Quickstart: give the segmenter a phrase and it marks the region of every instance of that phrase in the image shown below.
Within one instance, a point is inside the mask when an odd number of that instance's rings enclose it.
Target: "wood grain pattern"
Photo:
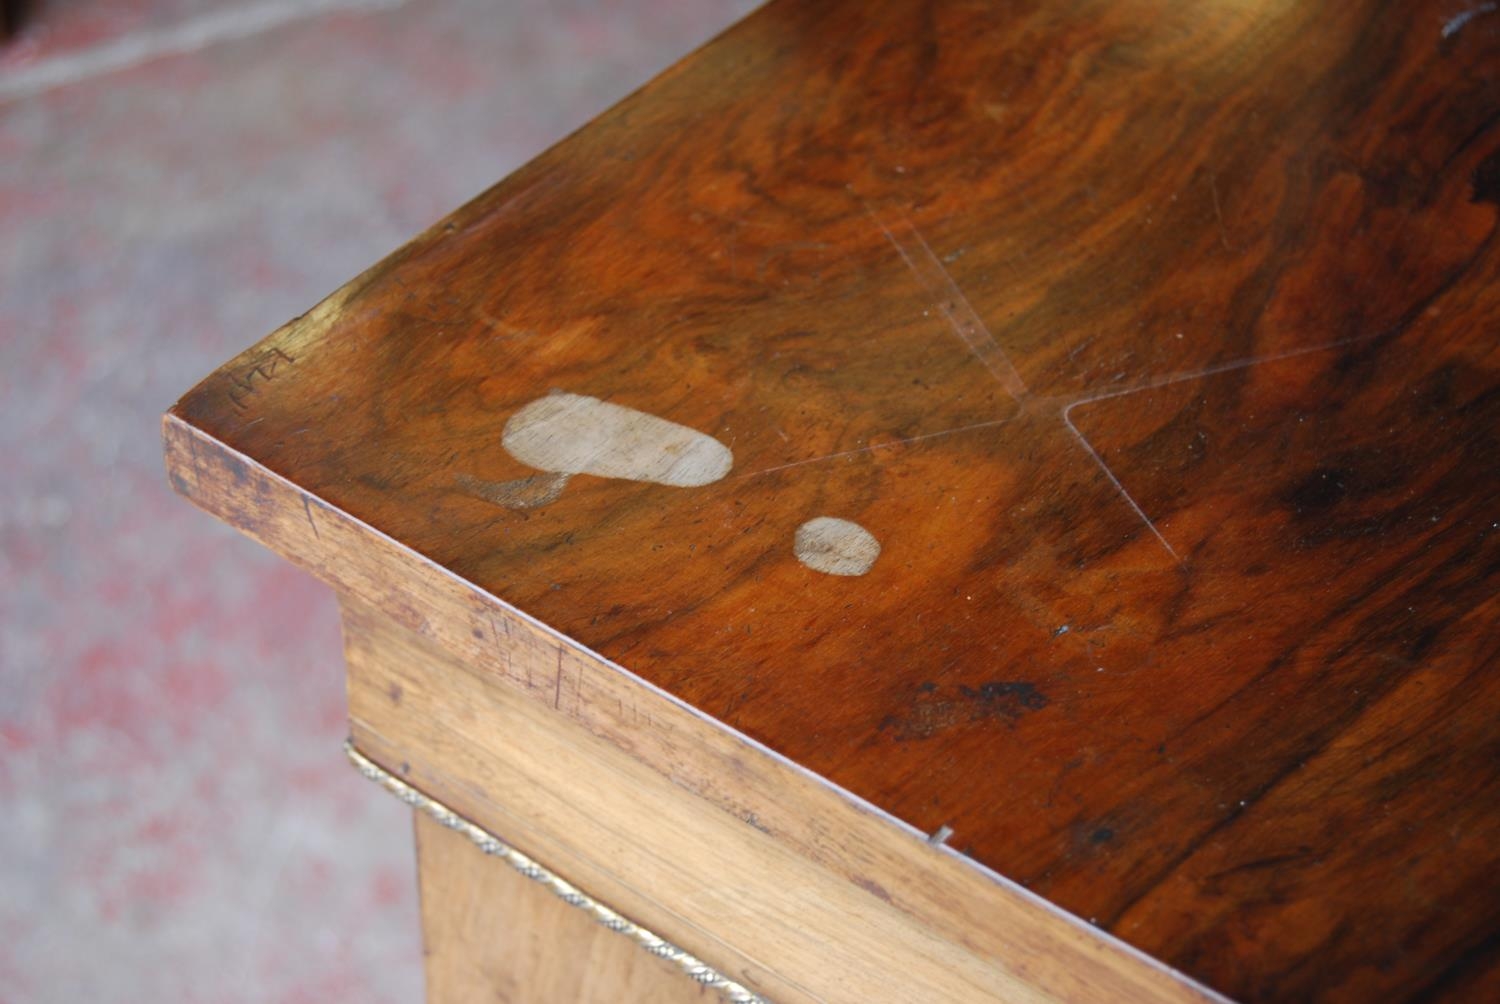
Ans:
[[[668,1004],[714,1004],[716,996],[667,963],[605,928],[524,876],[484,855],[465,838],[421,813],[415,814],[428,1004],[617,1004],[634,1001]]]
[[[405,608],[455,653],[486,660],[463,635],[480,602],[404,595],[376,575],[339,568],[318,527],[337,511],[924,832],[951,826],[955,849],[1227,994],[1246,999],[1401,1000],[1471,993],[1500,968],[1500,810],[1496,601],[1500,332],[1500,16],[1439,3],[1256,4],[796,3],[773,3],[209,379],[173,410],[170,464],[181,490],[308,562],[387,613]],[[579,475],[507,497],[473,485],[524,484],[537,475],[502,446],[509,418],[553,389],[638,409],[718,439],[734,456],[728,476],[693,488]],[[795,560],[795,530],[817,516],[854,520],[881,545],[865,575],[827,576]],[[275,472],[259,499],[232,482]],[[194,468],[198,443],[234,451]]]

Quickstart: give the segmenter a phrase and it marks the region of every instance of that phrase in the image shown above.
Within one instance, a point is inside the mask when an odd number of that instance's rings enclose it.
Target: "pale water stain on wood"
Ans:
[[[532,402],[515,413],[506,423],[502,443],[515,460],[556,475],[586,474],[680,487],[703,486],[722,479],[732,467],[733,457],[730,449],[711,436],[651,414],[584,395],[557,392]]]
[[[811,569],[831,575],[858,576],[868,572],[879,555],[881,547],[877,539],[859,524],[843,519],[831,517],[817,517],[802,524],[795,533],[794,552],[799,561]]]

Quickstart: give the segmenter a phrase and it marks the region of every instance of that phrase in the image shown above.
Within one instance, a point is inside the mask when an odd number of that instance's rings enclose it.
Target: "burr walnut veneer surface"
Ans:
[[[863,907],[977,959],[973,991],[1029,985],[1039,999],[1464,1000],[1500,995],[1500,690],[1495,569],[1500,558],[1500,13],[1443,2],[778,3],[761,10],[206,380],[167,416],[168,464],[179,491],[316,571],[398,629],[595,742],[625,776],[637,767],[848,893],[843,927],[808,914],[830,968],[879,966],[879,944],[857,945]],[[813,965],[735,949],[736,925],[684,898],[637,908],[777,999],[839,999],[840,983]]]

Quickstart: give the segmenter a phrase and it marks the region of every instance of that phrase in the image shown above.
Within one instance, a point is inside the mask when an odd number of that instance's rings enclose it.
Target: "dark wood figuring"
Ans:
[[[765,8],[204,382],[174,409],[185,422],[735,728],[927,832],[951,827],[953,847],[1224,993],[1251,1001],[1500,997],[1500,682],[1496,633],[1500,447],[1500,13],[1451,4],[781,3]],[[708,434],[733,451],[728,475],[689,488],[580,474],[557,485],[504,447],[506,421],[551,390],[606,399]],[[865,575],[824,575],[793,556],[797,527],[819,515],[857,521],[882,548]]]

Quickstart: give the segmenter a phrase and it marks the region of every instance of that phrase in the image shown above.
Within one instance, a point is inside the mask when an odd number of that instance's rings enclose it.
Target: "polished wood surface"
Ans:
[[[169,463],[180,490],[470,658],[489,659],[480,599],[442,621],[443,575],[519,611],[923,832],[945,831],[952,849],[1226,994],[1245,999],[1394,1000],[1482,995],[1500,978],[1500,808],[1496,602],[1500,333],[1500,14],[1445,4],[773,3],[207,380],[169,418]],[[733,459],[631,481],[549,442],[623,420],[591,399],[646,413],[716,440]],[[323,538],[336,515],[391,563],[411,552],[431,595],[335,568]],[[822,538],[810,560],[799,527],[823,517],[858,523],[879,553]],[[562,664],[527,692],[574,716],[563,697],[585,691]],[[551,393],[569,406],[524,437],[512,420]]]
[[[604,927],[528,878],[484,855],[465,837],[447,829],[422,812],[415,816],[422,913],[427,1004],[620,1004],[624,1002],[658,1002],[664,1004],[715,1004],[717,996],[672,965]]]

